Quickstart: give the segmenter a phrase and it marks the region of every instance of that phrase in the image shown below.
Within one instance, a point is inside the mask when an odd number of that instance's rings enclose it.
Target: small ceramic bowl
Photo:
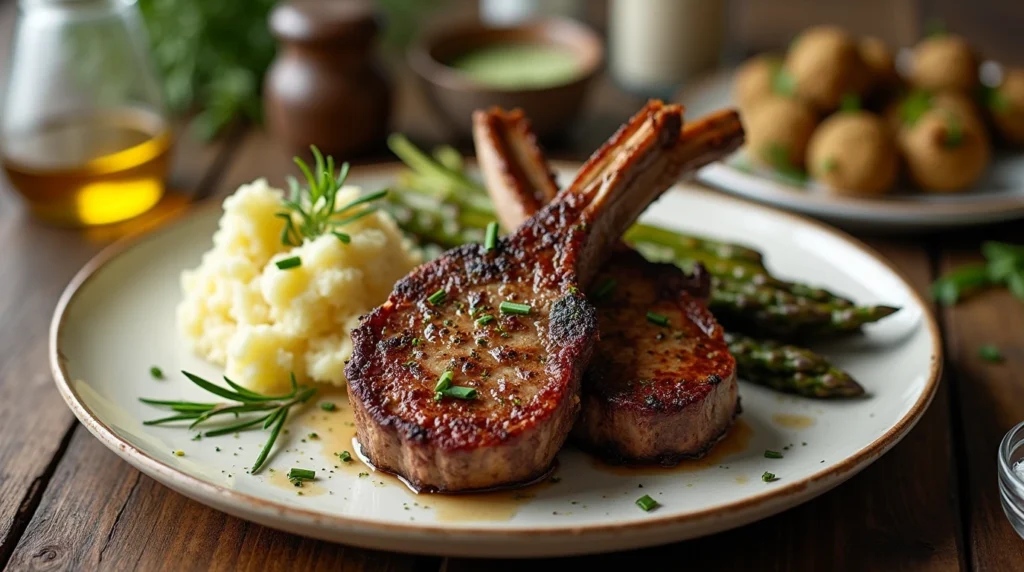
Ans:
[[[1000,443],[998,455],[998,481],[1002,506],[1007,517],[1018,534],[1024,539],[1024,421],[1009,431]]]
[[[462,137],[471,135],[472,111],[497,105],[506,109],[521,108],[529,119],[538,137],[545,138],[559,133],[566,129],[582,110],[588,87],[603,65],[604,47],[601,38],[586,26],[572,20],[552,18],[529,22],[510,27],[485,27],[476,23],[459,24],[430,32],[410,50],[409,63],[419,78],[433,107]],[[483,47],[510,44],[550,45],[572,52],[578,62],[578,72],[560,83],[544,87],[502,88],[480,83],[462,71],[448,65],[454,58]]]

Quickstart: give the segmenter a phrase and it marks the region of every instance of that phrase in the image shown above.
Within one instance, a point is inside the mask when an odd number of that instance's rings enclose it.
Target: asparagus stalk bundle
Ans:
[[[863,390],[849,375],[831,365],[827,359],[803,348],[749,337],[791,339],[855,332],[863,325],[884,318],[898,309],[884,306],[857,306],[853,301],[823,289],[777,279],[764,267],[762,254],[752,248],[689,235],[638,223],[629,229],[623,239],[651,260],[672,262],[687,270],[699,262],[712,276],[712,292],[708,307],[730,331],[729,343],[741,378],[779,390],[812,397],[848,397],[863,394]],[[389,137],[389,147],[411,169],[399,176],[397,192],[387,194],[388,208],[401,228],[415,238],[431,254],[469,242],[482,242],[487,224],[496,219],[494,209],[483,186],[465,175],[460,154],[447,146],[437,149],[432,158],[399,134]]]

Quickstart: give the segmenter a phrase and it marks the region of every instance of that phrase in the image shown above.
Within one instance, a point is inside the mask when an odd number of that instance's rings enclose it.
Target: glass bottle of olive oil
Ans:
[[[2,166],[10,184],[25,200],[28,210],[42,221],[65,226],[89,226],[122,221],[147,211],[162,198],[173,136],[164,117],[159,87],[148,61],[148,49],[134,0],[22,0],[5,90],[0,135],[2,142]]]

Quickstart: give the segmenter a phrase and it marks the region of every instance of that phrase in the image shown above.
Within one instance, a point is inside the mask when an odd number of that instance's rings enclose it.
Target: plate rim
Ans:
[[[709,200],[724,200],[812,227],[847,243],[879,262],[900,280],[912,298],[923,310],[923,321],[931,341],[932,355],[928,380],[912,407],[879,437],[836,464],[800,479],[721,506],[637,521],[588,525],[571,525],[555,528],[526,527],[510,528],[480,528],[421,523],[391,523],[351,516],[328,514],[266,499],[206,481],[156,459],[120,437],[86,405],[72,384],[65,368],[66,359],[61,348],[61,338],[69,308],[82,288],[111,262],[133,248],[158,238],[205,212],[222,207],[224,196],[193,209],[182,217],[152,231],[123,238],[107,246],[89,260],[72,278],[60,296],[51,321],[48,344],[48,359],[58,392],[81,423],[103,444],[131,465],[168,487],[209,506],[212,501],[244,508],[234,515],[258,513],[262,516],[315,528],[328,527],[340,531],[357,529],[370,534],[410,533],[416,535],[471,536],[486,540],[501,538],[511,541],[543,535],[554,539],[604,533],[639,532],[655,528],[695,524],[704,521],[733,519],[745,523],[743,516],[760,506],[792,497],[807,496],[803,500],[781,507],[754,519],[759,520],[810,500],[851,477],[890,450],[915,426],[933,401],[943,372],[944,353],[936,319],[930,307],[902,272],[870,246],[840,230],[818,221],[755,202],[717,193],[691,183],[686,191],[704,194]],[[401,162],[387,162],[353,167],[352,176],[385,176],[405,167]],[[554,169],[579,169],[581,161],[550,161]],[[563,554],[601,551],[603,546],[583,551],[566,550]],[[213,506],[218,511],[231,512],[219,506]],[[808,489],[819,488],[807,497]]]
[[[702,183],[734,195],[830,220],[880,224],[895,227],[915,228],[923,226],[964,226],[1011,220],[1024,217],[1024,194],[993,197],[982,201],[939,202],[918,200],[899,195],[886,198],[852,196],[841,194],[815,195],[783,182],[747,173],[724,161],[704,168],[696,176]],[[672,99],[684,105],[728,82],[737,73],[738,67],[732,66],[715,70],[700,77],[674,94]],[[756,192],[742,188],[754,184],[767,185],[767,189]],[[718,104],[722,108],[736,105],[730,94],[729,99]],[[729,179],[740,179],[739,185],[729,183]]]

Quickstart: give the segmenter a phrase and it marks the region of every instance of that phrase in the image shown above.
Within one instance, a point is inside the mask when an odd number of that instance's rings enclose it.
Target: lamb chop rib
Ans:
[[[654,264],[621,245],[604,267],[597,283],[615,283],[617,287],[597,300],[600,340],[582,382],[582,410],[572,434],[576,442],[613,462],[674,464],[683,458],[703,455],[729,429],[739,408],[734,362],[727,349],[721,329],[702,302],[709,290],[709,278],[700,265],[690,277],[671,264]],[[539,176],[550,171],[522,112],[493,109],[474,113],[474,139],[485,182],[495,204],[508,206],[499,210],[503,227],[514,229],[558,192],[552,179]],[[681,139],[690,166],[699,166],[719,149],[739,144],[742,128],[735,114],[724,112],[685,126]],[[580,188],[601,175],[607,164],[582,168],[570,188]],[[643,319],[650,310],[667,317],[672,331]],[[615,154],[613,148],[605,150],[605,158]]]
[[[438,491],[466,491],[513,485],[545,473],[565,440],[579,411],[579,383],[597,338],[597,322],[593,305],[581,294],[632,220],[677,178],[685,164],[676,157],[682,120],[680,106],[649,104],[613,137],[620,152],[607,158],[608,170],[589,184],[562,193],[491,250],[476,244],[460,246],[421,266],[397,283],[387,301],[364,317],[352,333],[353,355],[345,369],[361,450],[376,467],[400,475],[417,488]]]

